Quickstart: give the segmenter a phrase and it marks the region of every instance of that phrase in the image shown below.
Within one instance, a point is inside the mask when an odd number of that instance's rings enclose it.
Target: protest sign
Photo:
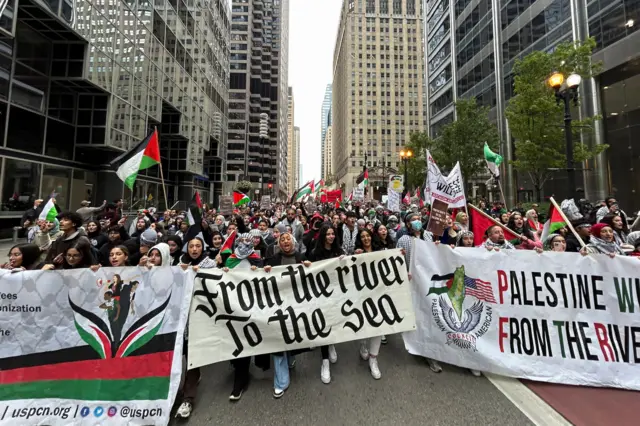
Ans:
[[[612,259],[605,255],[591,255],[584,257],[576,253],[537,253],[533,251],[507,250],[496,252],[478,248],[450,248],[416,240],[411,264],[413,300],[417,321],[417,330],[403,334],[405,345],[410,353],[481,371],[531,380],[589,386],[604,386],[640,390],[640,377],[637,372],[640,361],[640,321],[637,313],[640,308],[638,259],[621,256]]]
[[[57,272],[45,271],[11,273],[4,270],[0,271],[0,313],[2,325],[0,352],[0,393],[2,424],[30,424],[67,425],[76,424],[130,424],[134,425],[167,424],[179,385],[182,371],[182,353],[183,337],[194,278],[193,272],[186,273],[178,268],[158,268],[150,271],[130,267],[126,268],[101,268],[96,274],[89,269]]]
[[[464,191],[464,184],[459,163],[457,163],[451,171],[448,176],[444,176],[435,162],[429,151],[426,151],[427,163],[427,173],[424,188],[424,200],[428,203],[432,203],[436,199],[448,204],[450,208],[460,208],[466,206],[466,199]]]
[[[447,218],[448,216],[448,205],[445,203],[435,198],[431,207],[431,212],[428,223],[427,227],[427,231],[431,232],[434,236],[442,236],[446,227]]]
[[[393,212],[399,212],[400,210],[400,203],[401,193],[397,192],[390,188],[388,188],[388,198],[387,205],[389,210]]]
[[[271,196],[267,195],[263,195],[260,200],[260,209],[270,209],[272,205],[271,198]]]
[[[398,193],[399,193],[403,192],[404,188],[404,177],[401,175],[392,175],[389,177],[389,181],[387,187]]]
[[[405,260],[399,249],[379,252],[317,262],[308,267],[297,265],[275,267],[269,274],[262,270],[238,269],[226,273],[220,270],[200,270],[196,276],[189,323],[189,369],[226,360],[261,354],[313,347],[395,333],[413,329],[415,325]]]
[[[364,196],[365,196],[364,192],[364,187],[357,187],[353,189],[353,200],[356,201],[364,201]]]
[[[233,208],[234,210],[233,201],[233,196],[221,196],[220,199],[220,213],[224,216],[228,216],[233,214]]]

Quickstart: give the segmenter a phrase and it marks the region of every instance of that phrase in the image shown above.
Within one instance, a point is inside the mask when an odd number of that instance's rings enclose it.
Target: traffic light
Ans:
[[[271,189],[273,188],[273,184],[272,183],[268,183],[268,188]]]

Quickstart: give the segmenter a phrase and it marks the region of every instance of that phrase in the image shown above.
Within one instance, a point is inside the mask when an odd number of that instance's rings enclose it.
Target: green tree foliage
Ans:
[[[245,194],[250,195],[253,187],[251,183],[251,182],[243,180],[244,181],[240,181],[236,184],[234,189]]]
[[[578,73],[584,80],[593,77],[599,72],[600,64],[591,63],[592,51],[596,45],[595,40],[591,38],[582,43],[569,42],[560,44],[552,53],[536,50],[521,60],[517,60],[514,66],[515,84],[515,95],[509,102],[506,112],[512,136],[515,138],[515,159],[511,163],[516,170],[529,176],[535,188],[538,201],[540,201],[542,187],[555,171],[550,169],[566,169],[566,148],[564,130],[564,108],[562,103],[557,103],[554,90],[545,82],[554,71],[562,72],[566,77],[572,73]],[[606,149],[607,145],[600,145],[591,151],[582,143],[574,143],[574,157],[576,164],[591,158]],[[579,142],[580,135],[592,132],[594,121],[601,118],[596,116],[573,121],[572,129],[575,142]],[[579,116],[574,112],[573,117]]]
[[[487,171],[483,152],[485,141],[494,152],[499,152],[499,133],[495,123],[489,119],[489,107],[478,105],[475,98],[461,99],[456,102],[456,120],[443,128],[441,134],[434,142],[432,156],[442,171],[448,173],[459,160],[463,178],[467,180]]]
[[[405,146],[405,150],[407,149],[412,152],[412,156],[408,163],[408,172],[407,177],[408,179],[407,188],[412,189],[418,186],[422,186],[425,180],[426,168],[426,149],[433,150],[433,140],[425,133],[420,132],[411,134],[410,140]],[[398,171],[403,177],[405,171],[403,162]]]

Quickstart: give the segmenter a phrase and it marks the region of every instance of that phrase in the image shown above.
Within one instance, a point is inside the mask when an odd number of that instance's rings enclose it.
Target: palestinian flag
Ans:
[[[294,200],[295,202],[299,202],[301,201],[306,197],[313,193],[314,183],[313,179],[312,181],[307,182],[304,186],[299,189],[298,189],[294,195]]]
[[[195,191],[192,201],[192,204],[194,204],[200,209],[204,208],[203,207],[203,203],[201,199],[200,195],[198,191]]]
[[[243,193],[238,191],[234,191],[233,196],[233,203],[235,206],[239,206],[250,203],[251,202],[250,198],[247,195]]]
[[[166,301],[134,322],[122,336],[111,330],[119,328],[113,320],[111,327],[97,315],[81,308],[69,300],[77,333],[86,345],[63,348],[46,352],[24,354],[0,359],[0,401],[23,399],[56,399],[102,401],[165,400],[169,397],[171,372],[176,341],[176,331],[157,335],[162,326],[165,312],[171,298],[170,293]],[[125,322],[130,308],[128,300],[130,295],[124,286],[121,299],[128,301],[121,306],[122,326]]]
[[[53,198],[49,198],[48,202],[45,205],[39,216],[39,220],[45,220],[49,222],[54,222],[58,214],[55,203],[55,201]]]
[[[503,161],[503,157],[495,153],[490,149],[489,145],[485,141],[484,150],[484,155],[487,166],[494,177],[498,177],[500,174],[500,170],[499,168]]]
[[[415,195],[419,202],[419,207],[422,208],[424,207],[424,203],[421,197],[421,193],[419,185],[416,189]]]
[[[503,229],[505,240],[510,241],[519,240],[520,236],[517,234],[509,230],[494,219],[483,212],[482,212],[476,207],[469,203],[470,211],[469,209],[470,217],[470,229],[474,234],[474,246],[481,246],[485,240],[485,234],[487,230],[490,227],[494,225],[500,225]]]
[[[233,231],[227,238],[224,242],[220,249],[220,255],[227,254],[231,255],[234,251],[234,245],[237,234],[237,231]]]
[[[365,169],[358,177],[356,180],[356,185],[357,183],[359,188],[360,187],[366,188],[369,184],[369,178],[368,169]]]
[[[116,169],[116,173],[126,186],[132,190],[139,171],[144,170],[156,165],[160,165],[160,151],[157,130],[155,130],[137,145],[129,151],[118,157],[109,164],[112,169]]]
[[[549,208],[548,219],[545,223],[543,229],[541,238],[543,242],[550,234],[557,233],[561,229],[567,226],[567,222],[566,222],[564,217],[554,203],[552,203]]]
[[[323,179],[322,179],[317,183],[315,185],[315,189],[314,193],[322,195],[325,189],[325,183]]]

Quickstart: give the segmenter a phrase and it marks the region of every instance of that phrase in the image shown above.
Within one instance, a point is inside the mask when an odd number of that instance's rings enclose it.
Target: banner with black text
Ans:
[[[640,377],[638,373],[640,359],[640,264],[637,258],[619,256],[613,259],[605,255],[582,256],[576,253],[542,253],[520,250],[488,251],[482,248],[456,248],[415,240],[411,266],[413,298],[417,329],[403,334],[405,345],[410,353],[469,368],[502,375],[533,380],[578,385],[612,387],[640,390]]]
[[[415,329],[415,320],[412,307],[410,286],[404,257],[398,249],[333,259],[314,263],[307,268],[301,264],[275,267],[268,273],[263,270],[237,269],[225,273],[221,270],[200,270],[196,276],[189,320],[189,369],[226,360],[258,355],[319,346],[401,332]]]

